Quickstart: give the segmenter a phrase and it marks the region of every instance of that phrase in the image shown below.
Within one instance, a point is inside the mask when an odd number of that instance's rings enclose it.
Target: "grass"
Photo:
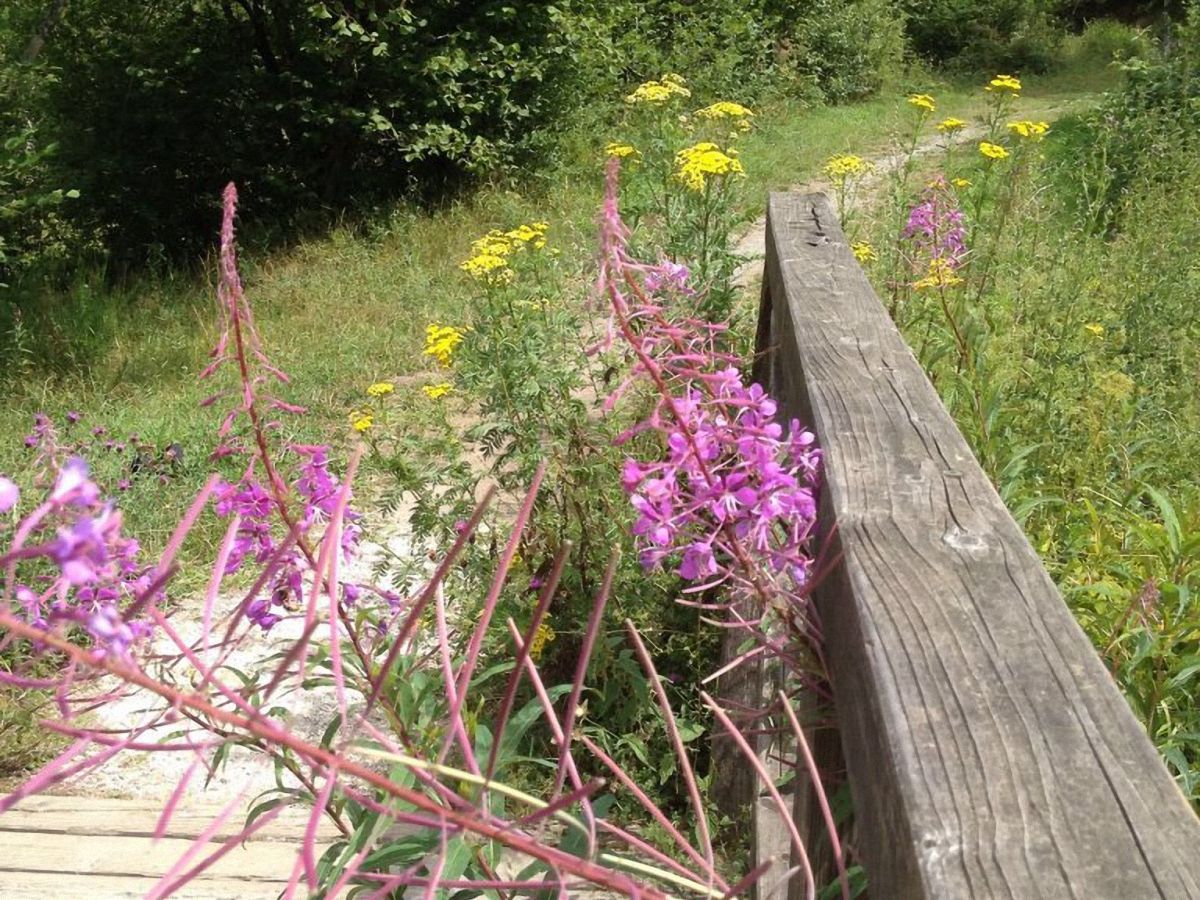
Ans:
[[[544,218],[551,223],[551,242],[582,278],[594,256],[594,219],[601,195],[600,150],[613,135],[581,129],[563,142],[571,150],[561,168],[531,174],[525,186],[492,185],[433,213],[401,206],[367,223],[347,224],[322,237],[265,255],[246,253],[242,268],[264,342],[275,363],[293,377],[284,397],[309,407],[310,415],[282,423],[286,437],[344,445],[351,440],[346,411],[361,402],[367,384],[424,372],[423,337],[428,322],[461,323],[468,319],[473,291],[456,268],[474,239],[487,230]],[[7,401],[0,411],[0,471],[30,478],[30,453],[21,444],[35,413],[45,411],[61,423],[69,409],[85,415],[77,431],[101,424],[119,438],[134,432],[160,449],[177,442],[184,450],[184,463],[168,482],[135,477],[121,502],[130,526],[152,553],[162,545],[212,466],[207,460],[221,412],[198,405],[214,389],[196,382],[216,338],[213,265],[210,259],[197,275],[149,274],[117,288],[107,287],[102,273],[82,274],[68,290],[47,291],[35,299],[25,322],[3,338],[12,351],[6,374]],[[906,111],[902,96],[913,90],[936,94],[940,112],[967,117],[978,109],[978,79],[948,80],[917,74],[880,97],[843,107],[805,108],[785,101],[759,111],[757,131],[745,141],[744,220],[761,215],[768,191],[786,188],[815,176],[828,156],[838,152],[877,153],[891,146]],[[1089,80],[1071,66],[1058,75],[1028,81],[1027,97],[1047,112],[1089,102],[1113,77]],[[31,716],[0,697],[0,754],[18,767],[34,760],[9,754],[7,747],[28,747],[37,729]],[[222,524],[211,516],[203,519],[185,547],[184,561],[211,561]],[[129,475],[128,456],[103,452],[94,462],[102,480],[111,485]],[[185,592],[199,588],[205,568],[185,565],[176,589]],[[421,429],[423,397],[417,387],[398,388],[413,391],[407,423]],[[252,247],[256,223],[244,222],[241,229]]]
[[[1197,279],[1192,250],[1200,239],[1200,186],[1194,148],[1165,134],[1138,168],[1107,227],[1101,228],[1081,196],[1100,196],[1108,157],[1089,152],[1103,134],[1076,116],[1056,122],[1045,142],[1007,161],[996,177],[975,153],[922,157],[898,205],[867,210],[870,240],[890,252],[868,270],[888,305],[977,455],[1043,560],[1191,802],[1200,807],[1200,722],[1193,696],[1200,679],[1200,505],[1193,462],[1200,453],[1199,318],[1195,305]],[[887,265],[913,196],[945,163],[947,177],[966,176],[972,185],[959,202],[968,212],[970,253],[961,284],[943,296],[904,289],[914,277],[906,263],[893,270]],[[1030,105],[1022,98],[1016,116],[1028,116]]]
[[[327,236],[258,258],[245,256],[246,285],[272,358],[293,377],[292,399],[312,407],[308,427],[335,438],[346,432],[344,416],[368,383],[422,370],[421,340],[427,322],[462,320],[471,295],[457,267],[473,239],[489,228],[542,218],[552,223],[552,242],[581,269],[593,259],[593,220],[600,196],[599,151],[608,136],[576,142],[590,154],[568,163],[561,172],[534,179],[532,191],[493,186],[429,215],[401,206],[366,227],[341,227]],[[0,470],[20,470],[24,455],[18,444],[39,409],[60,416],[73,408],[117,432],[135,431],[160,444],[180,442],[193,458],[203,456],[216,415],[195,405],[210,390],[195,381],[215,337],[214,275],[210,264],[200,276],[146,277],[118,289],[103,288],[101,275],[81,278],[70,290],[43,296],[44,322],[53,323],[55,367],[28,366],[8,383],[8,402],[0,414]],[[940,108],[961,115],[978,107],[976,81],[918,78],[872,100],[841,107],[807,109],[786,105],[760,111],[758,131],[744,144],[749,173],[743,194],[746,221],[762,213],[768,192],[811,178],[834,151],[875,152],[891,143],[905,109],[895,100],[909,90],[936,91]],[[1026,93],[1047,109],[1088,100],[1072,70],[1050,78],[1034,79]],[[253,222],[243,227],[252,241]],[[180,486],[181,498],[195,485]]]

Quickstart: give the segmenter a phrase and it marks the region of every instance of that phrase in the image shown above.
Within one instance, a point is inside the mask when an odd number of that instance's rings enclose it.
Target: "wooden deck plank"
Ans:
[[[20,873],[0,872],[0,889],[5,900],[141,900],[156,884],[155,879],[107,875],[65,876],[61,873],[31,872]],[[172,900],[274,900],[286,886],[286,881],[266,883],[233,878],[208,878],[195,881],[172,894]]]
[[[153,835],[160,811],[143,800],[40,795],[23,799],[15,808],[0,816],[0,832],[26,831],[121,836]],[[182,804],[172,816],[164,836],[194,839],[209,827],[222,810],[221,806],[209,803],[199,804]],[[297,807],[282,812],[255,833],[251,842],[274,841],[293,841],[309,819],[307,810]],[[238,810],[228,817],[213,839],[222,840],[241,831],[246,820],[246,810]],[[321,824],[319,835],[332,838],[337,829],[326,819]]]
[[[811,424],[826,455],[826,484],[819,521],[843,559],[817,592],[864,860],[875,896],[903,898],[1081,898],[1109,900],[1200,898],[1200,821],[1196,818],[1017,524],[1013,521],[851,253],[827,197],[777,193],[770,198],[764,311],[759,333],[766,382],[785,414]]]
[[[159,811],[146,801],[36,795],[0,816],[0,899],[15,900],[22,898],[117,898],[145,896],[219,814],[222,807],[205,803],[182,806],[173,816],[166,835],[156,842],[153,837]],[[173,897],[219,900],[226,898],[269,898],[277,896],[290,879],[307,816],[303,809],[286,810],[245,843],[234,848]],[[194,865],[221,847],[222,841],[240,832],[246,813],[240,810],[189,861]],[[318,831],[319,842],[326,843],[338,832],[327,822]]]
[[[193,845],[192,841],[176,838],[165,838],[156,842],[152,838],[102,835],[55,834],[40,832],[9,832],[3,835],[3,852],[0,858],[0,890],[14,873],[36,871],[69,875],[104,874],[155,878],[168,871]],[[214,876],[273,881],[289,878],[299,847],[278,841],[234,847],[208,870]],[[219,849],[221,844],[213,841],[191,858],[198,863],[209,852]]]

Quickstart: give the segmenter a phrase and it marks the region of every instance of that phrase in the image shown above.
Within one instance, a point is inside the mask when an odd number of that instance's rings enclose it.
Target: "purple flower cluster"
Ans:
[[[627,230],[616,208],[616,166],[612,166],[601,231],[604,245],[599,286],[612,307],[612,330],[619,331],[637,359],[628,378],[609,399],[610,404],[634,383],[652,384],[658,397],[648,418],[621,437],[626,441],[639,434],[658,433],[663,441],[663,456],[651,461],[626,460],[622,480],[637,513],[634,529],[646,568],[673,566],[681,577],[702,587],[726,583],[732,602],[752,596],[762,604],[800,600],[811,576],[812,561],[808,545],[815,519],[821,457],[813,435],[793,419],[787,434],[776,420],[777,405],[758,384],[746,386],[737,364],[740,360],[719,348],[726,325],[672,312],[672,300],[685,294],[686,270],[674,264],[650,266],[630,258]]]
[[[811,561],[804,549],[816,515],[815,493],[820,457],[811,434],[794,421],[788,438],[775,420],[776,404],[757,384],[746,387],[737,368],[728,367],[712,373],[703,390],[688,386],[673,400],[670,420],[660,417],[666,445],[666,458],[651,462],[626,461],[621,479],[639,516],[632,531],[641,539],[643,566],[659,567],[682,551],[677,573],[690,582],[724,581],[737,554],[734,542],[776,573],[787,573],[797,586],[807,583]]]
[[[964,216],[950,187],[942,176],[938,176],[926,186],[920,201],[911,210],[906,224],[901,234],[902,238],[913,243],[921,256],[930,261],[939,260],[954,270],[962,265],[967,255],[966,234]]]
[[[278,521],[276,501],[270,490],[249,475],[239,482],[221,484],[215,492],[214,509],[222,517],[238,516],[238,526],[225,567],[226,574],[238,571],[249,558],[262,565],[276,558],[266,594],[256,598],[247,606],[247,617],[264,630],[270,630],[281,618],[279,611],[296,610],[304,604],[304,577],[311,569],[306,558],[295,544],[282,551],[273,525]],[[299,536],[308,536],[333,517],[341,488],[339,481],[329,472],[328,447],[309,445],[294,445],[289,449],[300,457],[291,486],[304,505],[295,526]],[[341,551],[347,559],[355,554],[361,535],[357,513],[346,510],[341,535]],[[360,594],[356,586],[345,585],[342,597],[352,604]]]
[[[72,457],[58,470],[47,499],[18,523],[9,550],[1,558],[13,585],[15,581],[14,596],[28,622],[40,628],[74,625],[82,628],[100,653],[126,659],[136,644],[151,633],[149,621],[124,613],[136,601],[139,606],[160,599],[152,578],[154,568],[141,564],[139,542],[122,534],[122,514],[103,498],[83,459]],[[12,481],[0,477],[0,511],[12,510],[19,501],[20,494]],[[41,439],[52,440],[53,429],[43,429]]]

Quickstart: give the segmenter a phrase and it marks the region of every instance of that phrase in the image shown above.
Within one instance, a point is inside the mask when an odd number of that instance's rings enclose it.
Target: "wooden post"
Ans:
[[[814,429],[827,456],[820,522],[844,556],[817,593],[858,827],[859,845],[875,898],[1112,898],[1200,898],[1200,825],[1016,522],[1012,519],[849,250],[831,205],[823,195],[777,194],[770,197],[760,366],[787,419],[796,415]]]

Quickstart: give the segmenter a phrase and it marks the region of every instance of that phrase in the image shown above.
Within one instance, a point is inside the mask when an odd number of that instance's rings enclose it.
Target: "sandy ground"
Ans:
[[[125,751],[112,758],[102,767],[64,785],[66,792],[96,796],[134,797],[152,802],[167,799],[198,758],[191,752],[147,752]],[[234,746],[221,769],[210,777],[203,768],[195,773],[186,787],[186,797],[222,804],[241,794],[248,799],[276,786],[275,769],[264,756],[244,747]],[[138,739],[144,743],[165,740],[189,723],[162,717],[167,701],[147,691],[135,690],[86,714],[89,724],[119,732],[152,721],[157,723]],[[339,710],[333,687],[302,688],[293,678],[280,686],[268,705],[285,711],[279,721],[301,737],[317,742]],[[406,507],[375,527],[374,540],[363,540],[359,554],[340,575],[345,581],[372,582],[371,567],[383,556],[406,558],[414,555]],[[302,615],[283,619],[267,633],[253,625],[224,660],[225,665],[248,673],[262,668],[264,659],[289,649],[305,629]],[[203,599],[196,598],[180,607],[170,618],[171,626],[186,643],[202,651]],[[219,596],[213,618],[215,634],[223,634],[228,618],[242,600],[240,593]],[[158,635],[145,659],[177,655],[176,645],[164,634]],[[197,678],[197,671],[185,661],[172,667],[173,680]],[[237,676],[227,670],[222,680],[238,687]],[[146,669],[155,675],[160,665],[150,661]],[[217,659],[218,650],[210,649],[205,662]],[[283,786],[296,787],[294,779],[284,776]],[[115,680],[109,680],[94,689],[113,688]]]

